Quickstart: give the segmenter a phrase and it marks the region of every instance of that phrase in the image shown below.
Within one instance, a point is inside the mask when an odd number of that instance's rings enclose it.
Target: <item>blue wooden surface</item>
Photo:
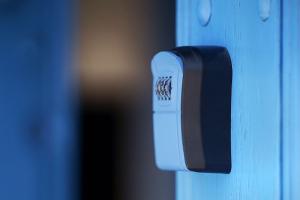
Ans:
[[[72,187],[74,174],[74,165],[73,161],[75,153],[74,148],[76,137],[72,129],[73,125],[71,121],[73,114],[72,90],[70,90],[72,73],[71,65],[67,62],[70,51],[69,46],[70,2],[63,0],[42,1],[38,0],[18,0],[14,1],[0,1],[0,122],[0,200],[61,200],[76,199],[77,193]]]
[[[232,115],[232,171],[229,175],[177,172],[177,200],[194,200],[198,199],[217,200],[251,200],[255,199],[270,200],[280,199],[282,193],[281,186],[281,150],[280,145],[281,131],[281,91],[281,78],[280,74],[281,56],[281,13],[280,0],[271,0],[270,11],[270,17],[265,21],[261,21],[260,1],[240,0],[218,0],[212,1],[212,12],[210,21],[206,26],[202,26],[197,15],[198,7],[198,0],[177,0],[177,45],[220,45],[228,48],[232,58],[233,66]]]
[[[283,101],[282,106],[282,159],[282,187],[283,191],[282,195],[282,199],[291,200],[296,200],[300,198],[300,154],[300,80],[300,28],[299,24],[300,18],[300,0],[290,0],[288,1],[283,1],[282,6],[283,17],[282,30],[282,97]]]

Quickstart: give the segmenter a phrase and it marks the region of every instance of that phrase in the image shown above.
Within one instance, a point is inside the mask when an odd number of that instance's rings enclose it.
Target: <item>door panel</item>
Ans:
[[[282,143],[282,164],[281,168],[282,176],[282,199],[291,200],[296,200],[300,198],[300,192],[299,188],[300,184],[300,133],[299,135],[300,127],[300,61],[300,28],[299,24],[300,18],[299,0],[290,0],[288,1],[282,1],[282,10],[283,14],[282,25],[282,68],[281,72],[282,78],[282,135],[281,139]]]
[[[76,177],[74,176],[76,148],[76,139],[73,128],[74,110],[74,92],[71,88],[73,70],[69,62],[70,44],[70,30],[71,2],[67,0],[55,0],[49,1],[31,0],[0,1],[0,128],[0,199],[6,200],[59,200],[76,199],[78,195],[74,189]]]
[[[281,193],[280,181],[281,177],[280,161],[281,157],[280,149],[281,127],[280,123],[281,99],[281,80],[280,75],[281,67],[281,12],[279,0],[270,1],[270,17],[264,21],[260,17],[260,1],[234,0],[220,0],[212,1],[210,22],[205,26],[201,24],[199,8],[199,0],[177,0],[177,45],[218,45],[227,47],[232,57],[233,73],[232,104],[232,139],[232,170],[229,175],[177,172],[177,200],[206,199],[223,200],[234,199],[280,199]]]

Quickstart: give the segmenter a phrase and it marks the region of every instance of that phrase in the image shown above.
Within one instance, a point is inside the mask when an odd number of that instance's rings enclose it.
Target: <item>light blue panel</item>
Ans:
[[[300,18],[300,0],[290,0],[288,1],[283,1],[283,18],[282,29],[283,33],[282,42],[282,78],[282,93],[283,101],[282,112],[283,110],[282,133],[283,148],[282,155],[282,162],[283,192],[282,199],[289,200],[295,200],[300,199],[300,156],[300,82],[300,28],[299,24]]]
[[[198,199],[209,200],[251,200],[255,199],[274,200],[279,199],[281,194],[280,151],[280,46],[280,27],[281,13],[279,0],[270,1],[270,16],[266,21],[262,21],[260,15],[260,1],[240,0],[218,0],[212,1],[212,11],[210,21],[206,26],[202,26],[197,15],[199,11],[198,0],[178,0],[177,13],[177,45],[219,45],[227,47],[232,58],[233,68],[232,111],[232,172],[228,175],[181,172],[177,172],[177,200],[194,200]]]

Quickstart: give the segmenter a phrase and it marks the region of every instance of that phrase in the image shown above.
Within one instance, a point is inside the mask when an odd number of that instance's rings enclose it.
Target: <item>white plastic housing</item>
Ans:
[[[154,56],[151,66],[153,77],[153,114],[154,132],[155,154],[156,165],[161,169],[168,170],[188,170],[185,162],[182,137],[181,116],[181,98],[182,92],[183,70],[183,64],[181,59],[176,55],[170,52],[160,52]],[[164,91],[162,97],[158,95],[157,89],[159,80],[163,80],[161,85],[163,87],[167,85],[166,79],[171,82],[171,88],[167,98],[163,96],[167,95]],[[163,88],[158,90],[160,91],[166,89]]]

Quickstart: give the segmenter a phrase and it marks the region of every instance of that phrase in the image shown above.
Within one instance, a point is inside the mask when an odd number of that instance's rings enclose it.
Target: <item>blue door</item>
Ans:
[[[71,3],[66,0],[53,0],[49,1],[33,0],[5,0],[0,2],[0,126],[0,200],[45,200],[76,199],[77,194],[71,186],[75,179],[73,172],[74,168],[72,163],[75,153],[75,136],[71,120],[73,115],[72,92],[70,88],[72,81],[72,70],[69,60],[69,37],[71,14]]]
[[[178,172],[176,188],[178,200],[230,200],[253,200],[300,199],[299,188],[300,184],[299,177],[300,145],[299,141],[300,121],[299,115],[300,93],[300,39],[299,24],[300,14],[299,10],[300,0],[294,0],[288,1],[276,0],[177,0],[177,45],[217,45],[227,47],[232,57],[233,71],[231,139],[232,143],[232,172],[228,175]]]

